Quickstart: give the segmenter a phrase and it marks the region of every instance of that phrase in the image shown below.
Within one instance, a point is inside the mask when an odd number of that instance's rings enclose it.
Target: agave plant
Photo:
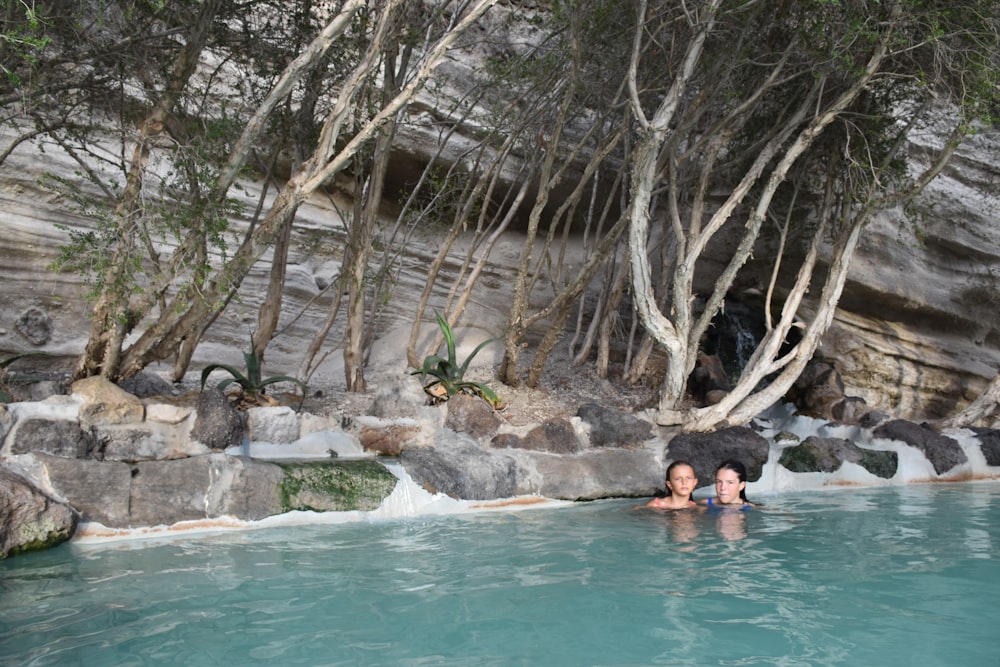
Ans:
[[[267,403],[275,405],[276,401],[265,396],[265,388],[269,385],[281,382],[289,382],[298,386],[302,391],[302,401],[305,397],[306,386],[303,382],[291,376],[283,375],[262,378],[260,363],[257,357],[255,346],[252,335],[250,352],[243,354],[246,367],[245,374],[233,366],[225,364],[213,364],[203,368],[201,376],[201,390],[203,391],[208,378],[213,371],[220,370],[228,372],[232,377],[221,381],[216,387],[222,392],[233,383],[240,385],[243,402],[259,404]]]
[[[436,318],[443,335],[447,350],[447,359],[434,354],[425,357],[422,367],[411,372],[411,375],[420,375],[424,381],[429,376],[434,379],[424,385],[424,391],[436,402],[442,402],[455,395],[462,393],[482,398],[498,409],[503,406],[501,399],[484,383],[466,380],[464,376],[473,358],[488,344],[498,339],[492,338],[482,341],[460,365],[457,360],[456,347],[454,333],[449,324],[436,312]]]

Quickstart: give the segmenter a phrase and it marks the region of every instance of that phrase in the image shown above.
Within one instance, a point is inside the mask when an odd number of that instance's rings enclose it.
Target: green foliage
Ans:
[[[434,379],[424,385],[424,389],[434,400],[443,401],[454,395],[461,393],[482,398],[488,402],[495,408],[501,408],[502,400],[484,383],[465,380],[464,377],[473,358],[488,344],[498,339],[490,338],[480,343],[462,364],[458,364],[454,334],[448,323],[439,314],[435,313],[438,324],[443,334],[448,354],[447,359],[433,354],[426,357],[421,368],[411,372],[411,375],[420,375],[424,381],[429,376]]]
[[[44,377],[27,374],[15,373],[8,370],[11,365],[22,358],[41,356],[53,356],[44,352],[27,352],[12,356],[0,362],[0,403],[8,403],[13,401],[14,397],[10,390],[16,385],[42,381]]]
[[[51,38],[42,31],[46,21],[37,12],[32,1],[30,4],[24,0],[16,0],[24,10],[24,22],[6,23],[0,33],[0,67],[12,87],[19,87],[23,80],[16,70],[19,65],[36,66],[39,61],[39,55],[51,42]]]
[[[216,387],[222,391],[235,382],[241,388],[240,397],[245,402],[259,405],[274,402],[265,397],[265,390],[267,386],[282,382],[287,382],[297,385],[302,391],[302,399],[304,400],[306,389],[305,383],[291,376],[281,375],[262,378],[260,362],[256,354],[256,348],[251,335],[251,348],[249,352],[243,354],[246,367],[245,374],[233,366],[225,364],[213,364],[204,368],[201,375],[201,390],[203,391],[209,376],[214,370],[222,370],[230,374],[231,378],[221,381]]]

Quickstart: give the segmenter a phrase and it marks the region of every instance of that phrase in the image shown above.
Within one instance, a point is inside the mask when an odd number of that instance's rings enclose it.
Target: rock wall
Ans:
[[[819,356],[837,366],[851,394],[862,397],[869,405],[902,418],[931,419],[949,415],[975,398],[1000,368],[1000,228],[996,223],[1000,207],[1000,131],[992,130],[970,138],[948,167],[912,205],[882,214],[867,227],[831,330],[823,340]],[[93,222],[82,217],[41,183],[45,174],[78,182],[76,163],[56,146],[25,142],[6,160],[0,178],[0,285],[0,359],[27,350],[42,350],[69,358],[80,354],[86,340],[89,310],[81,277],[70,273],[55,274],[50,268],[73,230],[93,230]],[[279,335],[268,348],[266,362],[272,372],[295,374],[304,351],[322,325],[332,299],[327,289],[338,272],[344,249],[343,222],[338,211],[352,210],[348,186],[310,198],[299,210],[294,227]],[[383,371],[406,372],[402,342],[412,320],[412,309],[426,283],[426,267],[438,248],[432,232],[408,240],[396,281],[381,319],[369,363],[373,378]],[[471,345],[503,331],[523,235],[515,229],[499,239],[457,333]],[[267,256],[253,270],[234,301],[213,326],[195,354],[192,371],[210,363],[241,364],[267,286]],[[419,170],[438,146],[436,128],[442,112],[431,99],[421,98],[411,107],[394,148],[389,192]],[[441,306],[468,248],[468,239],[460,239],[431,297],[431,308]],[[499,44],[507,34],[511,43],[532,39],[531,21],[519,27],[505,15],[485,28]],[[312,379],[315,385],[344,384],[340,351],[334,349]],[[473,143],[479,129],[470,121],[466,131],[457,127],[453,146],[439,158],[443,164],[462,159],[461,151]],[[473,72],[458,60],[443,65],[440,80],[460,88]],[[261,184],[245,181],[242,194],[248,211],[255,207]],[[913,166],[922,164],[924,146],[910,146]],[[248,221],[233,219],[233,239],[239,238]],[[339,324],[327,339],[340,340]],[[478,360],[488,366],[492,360],[486,352]],[[426,329],[428,337],[436,332],[432,322]],[[169,360],[154,370],[169,370]],[[6,146],[11,135],[0,136]]]
[[[941,433],[905,420],[872,419],[867,425],[832,424],[776,414],[758,419],[751,427],[733,427],[714,433],[678,434],[632,414],[591,403],[580,404],[574,416],[559,416],[514,428],[502,421],[485,401],[458,396],[439,406],[426,406],[418,383],[407,394],[374,401],[371,407],[391,405],[394,415],[330,413],[315,414],[283,405],[239,410],[215,388],[195,397],[152,396],[141,399],[98,377],[75,382],[70,394],[0,406],[0,557],[49,546],[73,537],[79,520],[90,535],[188,523],[239,524],[293,511],[375,510],[394,492],[398,479],[382,463],[394,460],[426,491],[468,501],[517,501],[523,497],[586,500],[611,497],[649,497],[659,492],[667,462],[682,459],[693,465],[701,487],[710,487],[718,462],[734,458],[743,462],[758,492],[831,484],[890,484],[1000,477],[1000,431]],[[236,439],[229,429],[198,428],[199,420],[238,425]],[[810,435],[789,430],[812,424]],[[227,408],[239,418],[221,416]]]
[[[818,354],[835,363],[851,393],[863,397],[870,406],[907,418],[936,418],[953,413],[975,399],[1000,369],[1000,166],[1000,132],[993,131],[970,137],[946,169],[912,205],[882,214],[867,227],[830,332],[825,337]],[[910,152],[919,163],[919,145]]]

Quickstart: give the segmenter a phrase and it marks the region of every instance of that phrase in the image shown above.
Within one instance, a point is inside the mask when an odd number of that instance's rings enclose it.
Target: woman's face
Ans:
[[[715,477],[715,482],[716,494],[720,502],[724,504],[736,503],[741,502],[740,497],[740,493],[745,487],[746,483],[739,480],[739,474],[735,471],[723,468],[717,471]]]

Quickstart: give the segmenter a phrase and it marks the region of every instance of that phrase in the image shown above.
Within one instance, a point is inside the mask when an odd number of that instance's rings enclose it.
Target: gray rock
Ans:
[[[174,396],[180,393],[179,389],[159,376],[153,373],[144,371],[121,381],[117,384],[122,390],[140,398],[145,398],[155,396]]]
[[[714,475],[719,464],[728,459],[734,459],[743,463],[747,470],[748,481],[755,481],[760,478],[764,463],[768,460],[770,445],[766,439],[748,427],[731,427],[710,433],[683,433],[675,436],[668,442],[666,457],[668,461],[683,460],[691,464],[699,481],[699,488],[713,485]]]
[[[525,450],[511,450],[510,454],[518,463],[518,494],[539,494],[546,497],[569,500],[591,500],[613,497],[651,497],[662,483],[663,471],[659,456],[650,450],[608,448],[604,449],[590,449],[575,455],[556,455]]]
[[[520,448],[557,454],[570,454],[582,451],[584,446],[571,422],[561,417],[556,417],[547,420],[532,429],[515,444]]]
[[[784,449],[781,454],[778,463],[792,472],[821,472],[830,473],[839,469],[845,460],[856,463],[861,459],[860,448],[848,440],[836,438],[821,438],[810,436],[798,445]]]
[[[639,444],[653,436],[652,424],[623,411],[606,407],[593,403],[585,403],[579,407],[577,415],[590,425],[590,445],[600,447],[621,447]]]
[[[863,428],[871,430],[891,419],[890,414],[876,410],[870,410],[858,420],[858,424]]]
[[[42,418],[30,418],[17,425],[14,442],[11,446],[11,454],[44,453],[71,459],[101,458],[104,454],[100,449],[100,444],[91,431],[82,429],[77,421],[53,420]]]
[[[466,433],[477,439],[484,439],[493,436],[499,428],[501,421],[495,410],[483,399],[459,394],[452,397],[447,401],[444,407],[447,411],[447,415],[444,426],[455,431]]]
[[[810,436],[797,446],[787,448],[782,451],[779,464],[792,472],[824,472],[829,473],[838,470],[845,461],[860,465],[876,476],[887,479],[895,475],[898,468],[898,456],[895,452],[872,450],[860,447],[848,440],[835,438],[822,438]]]
[[[254,407],[247,410],[247,430],[250,440],[254,442],[289,443],[296,441],[299,437],[299,425],[297,415],[292,408],[285,406],[275,406],[273,407]]]
[[[210,490],[213,483],[211,456],[203,456],[166,461],[149,461],[136,464],[133,468],[133,475],[130,490],[130,525],[135,526],[147,526],[168,525],[183,521],[203,519],[209,516],[206,510],[206,492]]]
[[[507,432],[498,434],[491,439],[490,446],[496,448],[520,448],[521,444],[522,438],[516,434]]]
[[[189,441],[183,429],[170,427],[157,423],[146,422],[132,427],[95,427],[91,430],[98,440],[103,460],[131,462],[150,460],[162,460],[209,453],[209,448],[201,443]]]
[[[789,392],[789,397],[802,414],[819,418],[834,419],[833,412],[833,406],[841,403],[845,398],[845,388],[842,378],[832,363],[821,361],[812,361],[806,367],[798,378]]]
[[[281,467],[273,463],[242,457],[213,454],[207,456],[214,482],[206,492],[206,515],[210,517],[233,516],[241,519],[254,521],[286,511],[282,499],[281,485],[285,477]]]
[[[411,477],[431,493],[443,493],[455,498],[474,500],[485,500],[515,496],[517,468],[513,458],[483,448],[466,435],[443,430],[438,432],[434,447],[406,449],[402,453],[399,460]]]
[[[47,455],[36,455],[36,459],[42,463],[53,490],[79,512],[83,521],[92,521],[114,528],[124,528],[133,525],[130,518],[130,501],[133,467],[125,463],[88,460],[73,460]]]
[[[196,418],[190,437],[214,450],[222,450],[242,444],[246,428],[245,414],[233,407],[223,393],[216,388],[207,388],[199,394],[196,411]]]
[[[14,423],[14,418],[7,407],[6,404],[0,403],[0,448],[2,448],[2,444],[5,440],[7,435]]]
[[[419,415],[427,400],[427,396],[424,392],[419,377],[401,373],[391,375],[378,385],[374,398],[371,413],[374,417],[389,418],[412,417]]]
[[[988,466],[1000,466],[1000,430],[996,429],[980,428],[974,428],[972,429],[980,443],[980,448]]]
[[[871,412],[863,398],[857,397],[844,397],[844,398],[831,404],[830,411],[833,421],[841,424],[854,425],[859,425]]]
[[[78,519],[77,514],[67,505],[57,501],[42,492],[27,480],[0,466],[0,559],[16,554],[50,547],[69,539],[74,534]]]
[[[280,484],[285,477],[277,464],[221,454],[210,454],[168,461],[142,462],[134,466],[130,497],[130,521],[132,526],[169,525],[181,521],[205,519],[229,515],[248,520],[256,520],[282,512]]]
[[[873,432],[873,437],[903,442],[921,451],[931,464],[938,475],[944,474],[955,467],[967,462],[968,458],[957,441],[949,437],[936,432],[924,426],[905,420],[892,420],[876,428]]]
[[[45,346],[52,338],[52,320],[45,311],[34,306],[25,310],[15,322],[15,329],[31,343],[36,346]]]
[[[886,479],[892,478],[898,470],[898,454],[893,451],[874,450],[865,448],[861,450],[862,457],[859,464],[875,476]]]

